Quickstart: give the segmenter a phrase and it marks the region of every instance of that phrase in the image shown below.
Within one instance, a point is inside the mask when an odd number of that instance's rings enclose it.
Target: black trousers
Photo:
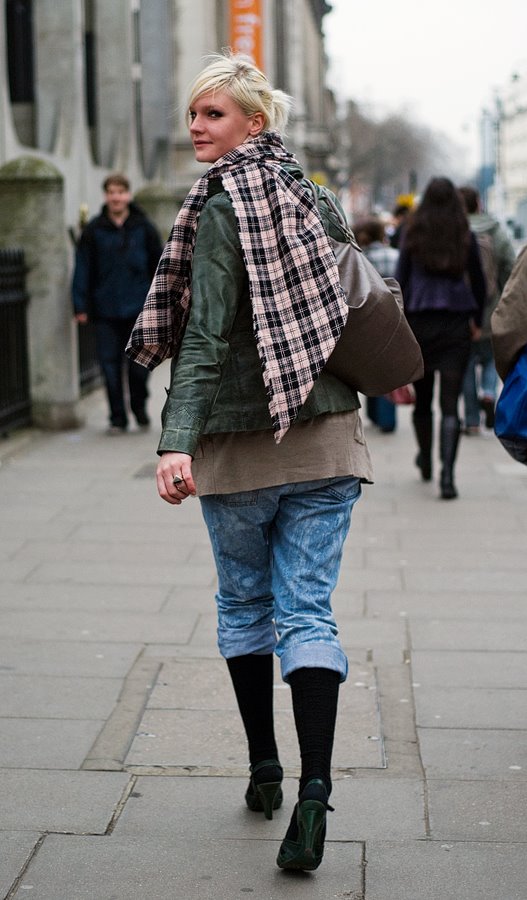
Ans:
[[[148,396],[147,383],[149,370],[126,357],[124,351],[135,323],[135,319],[95,319],[96,351],[103,375],[110,409],[110,421],[112,425],[124,428],[128,423],[123,380],[124,370],[126,366],[130,405],[133,413],[140,416],[144,413],[146,401]]]
[[[408,321],[420,346],[424,362],[425,376],[414,384],[416,395],[415,416],[419,418],[429,416],[432,410],[435,371],[439,372],[440,380],[439,402],[442,416],[458,416],[458,399],[462,389],[463,380],[471,349],[470,315],[466,313],[461,314],[439,311],[407,313]]]

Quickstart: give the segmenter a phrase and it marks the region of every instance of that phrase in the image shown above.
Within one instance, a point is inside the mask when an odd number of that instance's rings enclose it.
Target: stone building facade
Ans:
[[[506,218],[520,227],[523,239],[527,238],[527,63],[514,73],[508,85],[503,89],[501,97],[499,132],[499,170],[503,191]]]
[[[204,168],[194,161],[184,119],[185,89],[202,65],[206,56],[240,40],[243,47],[252,39],[257,40],[262,63],[272,82],[296,98],[287,142],[309,172],[326,172],[331,142],[332,98],[325,85],[326,61],[323,40],[323,17],[331,7],[322,0],[107,0],[0,0],[0,208],[7,197],[4,216],[0,212],[0,247],[23,246],[29,265],[28,287],[31,300],[28,313],[31,351],[30,369],[36,423],[63,428],[75,423],[79,393],[77,329],[72,323],[69,296],[74,237],[82,217],[95,215],[101,204],[101,182],[110,171],[124,171],[131,180],[136,197],[166,237],[181,199]],[[44,366],[41,352],[35,350],[35,334],[42,345],[55,351]]]
[[[483,195],[496,215],[510,226],[513,236],[520,241],[527,239],[527,60],[522,65],[518,65],[507,82],[496,90],[491,103],[481,113],[481,153],[482,163],[480,179]]]

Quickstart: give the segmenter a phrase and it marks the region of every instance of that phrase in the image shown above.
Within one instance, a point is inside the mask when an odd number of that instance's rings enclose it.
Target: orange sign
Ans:
[[[261,69],[263,68],[263,49],[262,0],[230,0],[230,46],[234,53],[241,53],[251,57],[257,66]]]

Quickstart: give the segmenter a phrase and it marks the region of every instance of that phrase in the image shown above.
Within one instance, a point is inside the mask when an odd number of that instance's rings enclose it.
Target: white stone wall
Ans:
[[[24,144],[15,130],[8,86],[3,79],[0,91],[0,165],[19,155],[35,155],[55,165],[65,179],[67,225],[76,226],[80,204],[87,204],[91,215],[97,211],[101,202],[101,182],[110,171],[123,170],[130,177],[134,190],[161,176],[169,178],[167,159],[173,131],[174,85],[172,74],[174,52],[173,25],[176,4],[171,0],[148,0],[143,6],[140,34],[141,61],[135,61],[134,12],[141,16],[139,0],[94,0],[96,71],[95,88],[97,116],[94,134],[90,136],[87,122],[84,43],[85,0],[34,0],[35,96],[36,141],[31,145]],[[6,69],[5,0],[0,0],[0,65]]]
[[[102,201],[101,183],[110,171],[122,171],[130,178],[133,188],[165,237],[182,198],[204,168],[195,162],[185,120],[186,88],[203,65],[206,56],[229,45],[229,0],[33,0],[34,103],[25,102],[13,106],[8,78],[0,78],[0,167],[25,157],[56,170],[61,188],[53,208],[54,221],[48,224],[62,250],[66,276],[60,282],[60,289],[45,284],[46,304],[55,304],[63,325],[54,331],[57,366],[67,359],[67,371],[53,373],[62,386],[58,403],[74,405],[77,396],[75,331],[68,326],[69,280],[73,264],[73,246],[69,234],[77,230],[81,207],[90,217],[97,213]],[[330,146],[325,98],[325,60],[317,4],[306,0],[263,0],[264,66],[271,82],[294,96],[295,105],[287,142],[309,173],[320,170]],[[45,408],[52,408],[53,381],[35,352],[34,383],[45,382]],[[6,0],[0,0],[0,70],[7,75]],[[94,68],[91,115],[87,103],[88,42],[93,48]],[[1,245],[10,246],[8,219]],[[56,421],[61,417],[56,412],[48,415]],[[36,245],[25,250],[38,252]],[[24,239],[32,241],[30,230]]]
[[[31,147],[24,144],[15,130],[8,86],[3,78],[0,84],[0,165],[21,154],[34,154],[55,165],[65,178],[66,218],[70,227],[76,225],[80,204],[87,204],[91,215],[100,207],[102,180],[109,171],[122,170],[128,174],[136,191],[148,183],[160,183],[182,195],[203,170],[193,159],[184,116],[186,89],[209,53],[218,51],[228,43],[228,0],[33,0],[35,63],[35,141]],[[294,96],[295,106],[289,134],[291,146],[308,168],[318,167],[329,145],[324,99],[325,59],[319,25],[310,0],[263,0],[265,68],[274,83],[281,72],[285,83],[279,85]],[[96,62],[96,128],[88,129],[85,92],[84,16],[88,7],[92,12]],[[0,0],[0,66],[6,70],[5,0]],[[139,20],[139,60],[133,25]]]

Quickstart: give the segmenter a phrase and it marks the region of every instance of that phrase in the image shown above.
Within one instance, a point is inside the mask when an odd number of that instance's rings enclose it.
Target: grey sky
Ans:
[[[444,0],[440,3],[414,0],[379,0],[361,4],[353,0],[331,0],[333,11],[325,17],[326,46],[331,62],[330,80],[340,96],[350,96],[362,103],[367,103],[374,114],[407,110],[415,120],[445,132],[458,143],[465,144],[476,162],[477,124],[481,107],[488,104],[495,87],[501,87],[522,64],[527,70],[527,0],[499,0],[493,4],[475,0]]]

